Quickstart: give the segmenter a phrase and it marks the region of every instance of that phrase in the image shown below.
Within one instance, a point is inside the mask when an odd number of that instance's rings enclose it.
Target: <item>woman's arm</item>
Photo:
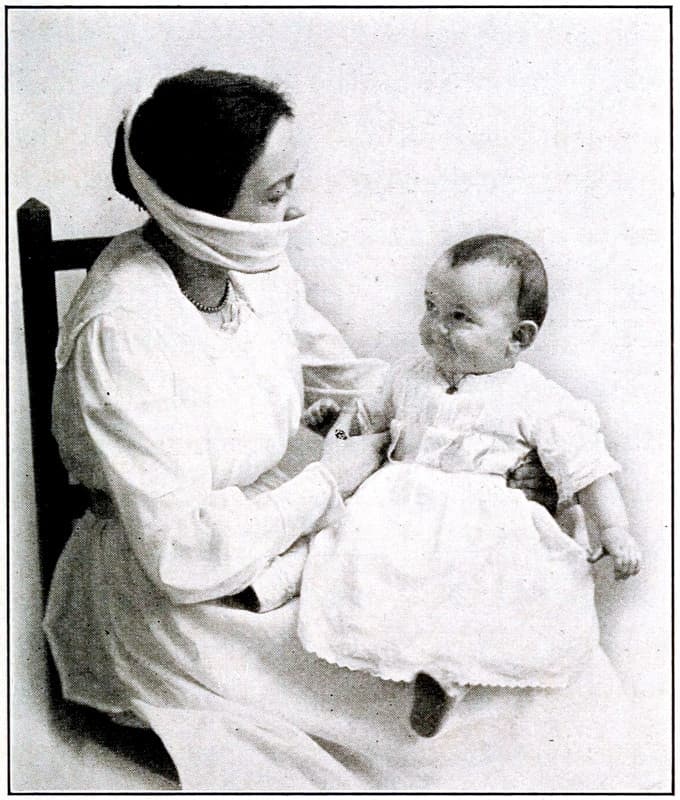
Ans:
[[[344,511],[336,477],[338,457],[328,465],[317,461],[283,485],[249,500],[235,485],[215,490],[208,446],[210,431],[197,409],[175,396],[173,371],[163,356],[163,342],[138,320],[129,315],[123,322],[100,316],[88,324],[79,337],[75,352],[74,376],[83,420],[104,472],[108,491],[135,553],[152,582],[176,603],[191,603],[233,594],[245,588],[271,558],[285,551],[302,534],[336,518]]]
[[[316,401],[325,398],[333,399],[342,409],[354,398],[380,390],[388,371],[388,365],[380,359],[356,357],[335,327],[319,312],[308,303],[302,278],[290,267],[285,276],[291,301],[290,322],[295,335],[302,365],[305,390],[305,404],[309,406]]]
[[[521,490],[528,500],[542,504],[552,515],[556,513],[558,498],[556,483],[545,470],[536,451],[532,450],[522,462],[513,470],[507,474],[507,484],[509,488],[515,488]]]

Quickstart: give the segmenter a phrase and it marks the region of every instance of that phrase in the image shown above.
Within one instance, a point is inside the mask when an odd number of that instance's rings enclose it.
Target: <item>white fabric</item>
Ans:
[[[263,613],[279,607],[299,594],[301,583],[302,575],[309,548],[309,544],[307,538],[301,538],[290,548],[284,553],[276,557],[250,584],[258,599],[258,612]]]
[[[211,263],[224,269],[248,273],[266,272],[277,269],[283,263],[289,234],[300,223],[301,218],[273,223],[257,223],[220,217],[181,205],[165,193],[149,175],[142,169],[131,154],[129,144],[130,129],[136,108],[125,117],[125,156],[130,180],[145,208],[169,238],[173,240],[183,251],[201,261]]]
[[[435,741],[418,740],[408,728],[410,688],[334,667],[304,652],[296,638],[297,600],[263,615],[232,608],[221,595],[244,586],[271,557],[283,551],[301,533],[336,512],[333,487],[321,469],[304,467],[318,456],[319,439],[297,431],[303,381],[309,399],[329,393],[341,401],[364,390],[383,373],[381,362],[355,359],[335,330],[305,303],[300,281],[289,268],[243,278],[239,287],[253,309],[235,334],[208,329],[201,314],[181,295],[168,268],[134,231],[115,240],[90,273],[63,331],[55,396],[55,432],[70,472],[89,487],[109,491],[119,514],[107,520],[88,513],[78,524],[57,566],[44,625],[67,698],[110,712],[133,711],[159,734],[177,764],[183,789],[222,791],[328,791],[354,788],[420,790],[528,789],[533,791],[635,788],[638,784],[618,768],[626,760],[625,703],[607,661],[599,651],[579,682],[564,692],[480,692],[445,736]]]
[[[302,585],[299,633],[305,648],[334,663],[393,680],[411,681],[418,672],[427,672],[452,693],[457,684],[554,687],[565,686],[590,658],[599,636],[591,571],[586,549],[564,533],[544,508],[527,500],[521,491],[506,487],[506,475],[534,448],[565,497],[618,468],[605,449],[595,411],[524,363],[494,374],[466,377],[452,395],[428,355],[400,363],[393,373],[382,406],[367,402],[366,412],[375,419],[393,415],[389,463],[363,483],[348,503],[347,512],[338,524],[314,537]]]

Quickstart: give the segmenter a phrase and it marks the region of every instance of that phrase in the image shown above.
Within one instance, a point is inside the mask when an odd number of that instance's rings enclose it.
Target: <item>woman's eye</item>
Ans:
[[[276,205],[282,201],[289,193],[292,189],[294,177],[292,175],[280,181],[274,186],[270,187],[271,192],[267,198],[268,204]]]
[[[430,299],[426,298],[425,301],[425,307],[427,311],[432,311],[436,308],[434,304]]]

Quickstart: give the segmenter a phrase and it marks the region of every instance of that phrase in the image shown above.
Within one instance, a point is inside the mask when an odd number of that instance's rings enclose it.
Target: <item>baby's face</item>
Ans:
[[[420,325],[421,342],[441,372],[450,377],[470,373],[490,373],[512,366],[515,361],[515,350],[512,346],[514,330],[519,322],[516,309],[519,278],[515,271],[500,265],[492,259],[485,259],[451,268],[448,255],[444,255],[433,266],[427,276],[425,294],[425,312]]]

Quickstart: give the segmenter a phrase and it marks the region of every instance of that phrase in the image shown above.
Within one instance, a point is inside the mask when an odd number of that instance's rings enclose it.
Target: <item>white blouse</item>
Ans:
[[[277,488],[260,493],[246,488],[279,462],[299,425],[306,383],[308,402],[321,395],[344,399],[377,380],[384,367],[377,359],[356,360],[336,330],[307,304],[302,283],[287,263],[264,275],[231,274],[241,319],[236,330],[213,330],[181,292],[169,268],[135,230],[115,239],[90,273],[69,312],[60,337],[53,414],[54,430],[64,462],[75,481],[109,494],[135,555],[153,583],[177,603],[192,603],[238,592],[276,555],[286,550],[301,534],[334,519],[343,506],[333,476],[318,462]]]

